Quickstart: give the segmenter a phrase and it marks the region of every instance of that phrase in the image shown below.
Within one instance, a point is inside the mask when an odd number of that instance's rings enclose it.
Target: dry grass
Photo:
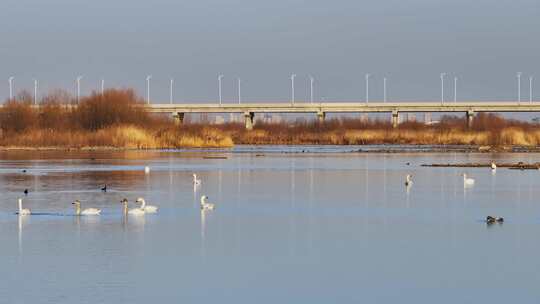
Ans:
[[[136,96],[132,90],[107,90],[103,95],[94,93],[82,99],[81,103],[75,110],[64,105],[73,103],[73,99],[67,94],[60,91],[56,91],[43,98],[41,102],[42,106],[39,110],[31,106],[32,99],[25,93],[20,93],[16,99],[8,101],[0,111],[0,125],[1,129],[0,146],[4,147],[33,148],[77,148],[102,147],[134,149],[181,148],[182,147],[229,147],[234,145],[230,136],[223,132],[214,128],[204,127],[199,128],[187,127],[176,127],[170,119],[161,117],[152,117],[142,109],[142,101]]]
[[[257,122],[253,131],[247,131],[242,123],[232,123],[220,125],[196,124],[186,124],[182,126],[175,126],[170,118],[154,117],[143,111],[141,99],[131,90],[107,90],[103,95],[94,93],[84,98],[76,109],[64,106],[74,102],[73,98],[63,91],[56,91],[41,99],[42,108],[38,109],[31,106],[32,96],[25,92],[21,93],[13,100],[8,101],[0,111],[0,146],[6,148],[10,147],[29,148],[77,148],[102,147],[136,149],[178,148],[185,147],[230,147],[236,144],[331,144],[336,145],[369,144],[420,144],[443,145],[481,145],[500,146],[505,145],[536,146],[540,144],[540,125],[514,120],[506,120],[499,116],[490,114],[481,114],[476,117],[471,128],[467,128],[465,119],[452,116],[443,117],[438,125],[428,126],[418,122],[407,122],[394,129],[387,120],[334,119],[321,123],[314,121],[298,121],[291,123],[272,124]]]
[[[245,131],[242,126],[230,127],[224,127],[224,132],[229,132],[236,144],[330,144],[337,145],[368,144],[414,144],[437,145],[482,145],[499,146],[506,145],[535,146],[540,144],[540,125],[536,124],[513,120],[506,120],[499,116],[491,114],[479,114],[475,119],[471,128],[467,128],[465,119],[452,116],[444,116],[439,124],[430,126],[417,122],[408,122],[400,124],[398,128],[394,129],[389,122],[377,120],[367,121],[356,119],[334,119],[321,124],[314,122],[298,122],[291,124],[270,124],[258,123],[253,131]]]
[[[61,131],[41,129],[30,130],[17,134],[17,136],[2,137],[0,141],[0,146],[7,148],[74,148],[79,149],[100,147],[130,149],[152,149],[171,148],[194,147],[229,147],[233,146],[232,139],[216,130],[208,130],[199,134],[186,134],[176,129],[152,130],[144,129],[140,127],[132,125],[120,125],[105,128],[95,131],[83,131],[79,130],[71,131]]]

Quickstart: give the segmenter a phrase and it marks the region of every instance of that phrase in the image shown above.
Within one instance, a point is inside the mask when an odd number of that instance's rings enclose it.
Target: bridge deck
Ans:
[[[442,105],[441,102],[421,102],[377,103],[312,103],[256,103],[234,104],[154,104],[146,105],[149,112],[160,113],[241,113],[245,112],[266,113],[347,113],[359,112],[361,113],[404,112],[540,112],[540,102],[501,102],[446,102]]]

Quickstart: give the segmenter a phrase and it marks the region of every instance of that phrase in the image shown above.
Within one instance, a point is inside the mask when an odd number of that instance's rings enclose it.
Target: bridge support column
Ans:
[[[466,114],[467,120],[467,127],[470,128],[471,128],[473,124],[473,120],[475,115],[475,112],[471,110],[469,110],[469,112],[468,110]]]
[[[185,113],[179,112],[175,113],[173,113],[173,116],[175,125],[179,126],[179,125],[183,124],[184,117]]]
[[[326,113],[321,111],[319,112],[317,112],[317,114],[318,122],[322,124],[323,122],[324,124]]]
[[[244,112],[245,126],[247,130],[252,130],[254,125],[254,117],[255,113],[253,112]]]
[[[399,112],[397,110],[393,110],[395,111],[392,111],[392,120],[391,118],[392,126],[393,128],[397,128],[399,123]]]

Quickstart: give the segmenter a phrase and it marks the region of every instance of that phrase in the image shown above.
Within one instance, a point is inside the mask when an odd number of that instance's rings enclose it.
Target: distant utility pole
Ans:
[[[8,78],[9,88],[9,99],[12,100],[13,98],[13,82],[15,78],[15,77],[12,76]]]
[[[440,74],[441,84],[441,105],[444,105],[444,78],[446,75],[446,73],[442,73]]]
[[[365,76],[366,84],[366,104],[368,104],[369,100],[369,79],[371,75],[370,74],[366,74]]]
[[[173,90],[174,80],[172,77],[170,80],[170,104],[174,103],[173,102]]]
[[[458,77],[454,77],[454,103],[458,102],[457,101],[457,85]]]
[[[37,98],[38,84],[38,80],[36,79],[34,79],[34,104],[37,105]]]
[[[81,87],[81,81],[83,77],[84,76],[80,75],[76,78],[77,88],[77,103],[80,103]]]
[[[147,104],[150,104],[150,80],[152,79],[152,75],[148,75],[146,78],[147,86]]]
[[[219,105],[222,105],[222,78],[225,76],[223,75],[219,75],[218,78],[218,83],[219,99]]]
[[[309,77],[310,81],[310,103],[313,104],[314,100],[314,77],[310,75]]]
[[[238,103],[241,104],[241,79],[239,78],[237,79],[238,93]]]
[[[295,89],[294,80],[296,76],[296,74],[292,74],[290,78],[291,80],[291,104],[294,105],[295,101]]]
[[[518,105],[521,101],[521,79],[522,73],[520,72],[517,73],[518,85]]]
[[[387,79],[385,76],[383,79],[383,100],[385,104],[387,101]]]

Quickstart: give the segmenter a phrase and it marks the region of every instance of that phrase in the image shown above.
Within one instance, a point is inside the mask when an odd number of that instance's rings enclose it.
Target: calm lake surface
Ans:
[[[540,171],[498,169],[495,175],[488,169],[425,168],[420,164],[438,162],[540,161],[540,154],[421,153],[348,153],[361,147],[304,147],[239,147],[234,151],[70,152],[0,152],[0,235],[1,303],[398,303],[539,303],[540,296]],[[160,206],[159,214],[123,217],[120,199],[128,198],[132,209],[137,197],[144,197],[148,204]],[[74,216],[72,201],[80,199],[83,206],[103,209],[102,216]],[[16,216],[17,199],[27,187],[29,194],[24,200],[24,206],[41,215]],[[217,206],[214,211],[201,213],[198,200],[203,193]],[[483,221],[486,215],[505,216],[504,224],[486,225]],[[475,187],[464,189],[462,175],[464,171],[477,181]],[[202,179],[202,186],[194,190],[191,175],[195,171]],[[404,176],[413,173],[414,185],[407,191],[404,185]],[[208,156],[224,156],[228,159],[204,159]],[[109,189],[105,194],[99,190],[105,183]],[[144,166],[151,166],[150,174],[144,174]]]

